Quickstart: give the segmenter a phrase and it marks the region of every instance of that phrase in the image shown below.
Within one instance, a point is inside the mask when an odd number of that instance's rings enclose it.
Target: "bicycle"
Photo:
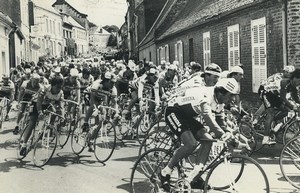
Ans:
[[[270,136],[275,139],[277,143],[283,144],[287,143],[290,139],[294,137],[297,132],[298,134],[300,124],[300,120],[298,114],[298,112],[289,112],[288,116],[282,119],[283,124],[276,132],[274,129],[275,122],[272,123]],[[240,132],[249,139],[250,138],[254,137],[255,142],[256,144],[254,150],[253,148],[253,152],[256,152],[263,148],[265,144],[261,143],[263,139],[264,135],[264,124],[266,116],[266,112],[264,112],[259,118],[257,123],[255,127],[254,126],[250,127],[240,128]],[[252,124],[253,120],[253,114],[249,113],[252,117],[250,121]],[[280,111],[279,110],[276,114],[280,113]]]
[[[23,136],[28,125],[27,124],[18,141],[17,154],[19,160],[21,160],[27,156],[29,152],[33,149],[33,159],[34,165],[38,167],[42,167],[48,163],[52,157],[56,149],[58,141],[58,136],[57,127],[59,127],[59,123],[64,121],[64,117],[54,112],[54,107],[51,103],[48,108],[44,112],[45,116],[42,120],[40,116],[26,144],[26,155],[22,156],[19,153],[22,146],[23,140]],[[43,123],[39,129],[38,127],[40,120]],[[52,120],[54,115],[54,126]]]
[[[29,119],[29,114],[32,112],[33,108],[32,101],[21,101],[20,104],[21,108],[22,107],[24,103],[25,105],[25,109],[24,114],[21,119],[18,125],[20,130],[19,129],[18,133],[22,133],[23,130],[28,123]],[[17,134],[16,132],[15,134]]]
[[[2,129],[2,125],[4,121],[7,114],[7,106],[10,101],[11,100],[5,97],[0,97],[1,102],[0,103],[0,129]]]
[[[231,154],[229,151],[229,147],[226,142],[215,140],[201,140],[201,143],[206,142],[221,144],[221,149],[211,161],[198,173],[197,177],[199,180],[201,176],[205,177],[205,181],[203,185],[203,191],[207,192],[219,190],[226,190],[230,192],[238,191],[239,186],[243,187],[243,192],[254,192],[251,188],[255,187],[255,192],[264,192],[269,193],[270,191],[268,179],[264,171],[257,161],[250,157],[238,154]],[[135,163],[131,175],[130,183],[132,193],[137,193],[141,192],[145,193],[162,192],[159,175],[161,171],[166,165],[172,156],[175,149],[174,147],[168,150],[159,148],[151,149],[142,154]],[[192,168],[184,164],[185,160],[182,160],[172,173],[170,181],[171,189],[171,193],[191,193],[192,189],[190,183],[186,180]],[[250,188],[249,190],[245,190],[245,187]],[[226,171],[225,176],[224,175],[224,170]],[[255,181],[253,178],[255,175]]]
[[[285,179],[293,186],[298,189],[300,189],[300,179],[299,181],[300,173],[300,136],[298,135],[293,138],[286,143],[282,149],[279,160],[280,166],[281,171]]]
[[[76,115],[74,117],[69,113],[72,112],[73,112],[73,108],[78,109],[76,108],[80,105],[76,102],[71,100],[68,100],[64,99],[63,101],[65,104],[65,108],[63,109],[66,109],[67,104],[71,103],[72,104],[76,106],[72,106],[70,112],[65,112],[64,121],[61,123],[59,128],[58,129],[58,143],[62,149],[66,144],[67,143],[74,126],[79,117],[79,112],[76,111]]]
[[[97,105],[99,106],[95,106],[93,116],[97,117],[99,114],[99,120],[102,124],[91,126],[88,132],[83,132],[81,127],[83,123],[84,119],[83,117],[79,119],[75,125],[74,129],[72,133],[71,142],[72,151],[77,155],[83,152],[86,147],[93,147],[93,151],[96,158],[99,162],[103,163],[109,160],[113,153],[116,145],[116,133],[114,124],[111,122],[106,113],[106,110],[116,111],[117,110],[108,106],[101,105]]]

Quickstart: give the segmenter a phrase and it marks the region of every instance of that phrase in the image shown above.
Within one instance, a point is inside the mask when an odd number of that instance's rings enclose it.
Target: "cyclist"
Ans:
[[[234,78],[227,78],[226,79],[222,79],[213,87],[194,87],[187,89],[183,95],[176,95],[169,98],[168,105],[165,112],[165,120],[172,132],[181,139],[182,145],[175,151],[173,156],[167,166],[161,171],[160,176],[162,184],[162,188],[169,192],[170,190],[170,175],[173,169],[178,163],[182,159],[191,154],[197,146],[197,140],[202,139],[212,139],[211,135],[206,130],[202,124],[194,118],[200,115],[204,119],[205,123],[217,138],[221,138],[221,139],[230,134],[231,131],[226,127],[223,117],[224,104],[230,103],[234,95],[238,94],[238,84]],[[203,146],[201,156],[197,160],[199,167],[203,167],[208,157],[210,151],[211,143],[203,143],[202,146]],[[198,189],[203,188],[201,182],[193,181],[195,176],[189,176],[188,180],[190,181],[193,189]]]
[[[171,89],[172,88],[177,86],[178,82],[177,70],[177,66],[173,64],[169,66],[167,70],[159,74],[159,93],[162,98],[165,98],[165,93]]]
[[[4,74],[2,76],[2,81],[0,83],[0,97],[5,97],[10,100],[9,101],[6,106],[6,112],[5,121],[7,121],[9,120],[9,116],[8,115],[10,111],[12,105],[10,104],[13,102],[14,98],[15,88],[14,83],[10,80],[8,75]]]
[[[131,99],[127,109],[123,112],[125,116],[126,120],[131,118],[131,110],[135,104],[135,103],[139,102],[140,109],[143,105],[143,101],[141,99],[143,98],[143,94],[145,94],[145,92],[149,91],[150,97],[155,100],[155,103],[150,103],[149,107],[149,111],[152,112],[157,108],[159,107],[159,102],[160,100],[159,95],[158,74],[156,69],[153,65],[145,74],[138,78],[132,81],[131,82],[129,88],[130,86],[131,91],[130,95]]]
[[[65,99],[70,100],[72,100],[78,103],[79,105],[80,101],[80,82],[78,79],[79,73],[77,69],[71,67],[69,76],[65,77],[64,81],[64,85],[63,90]],[[70,103],[69,103],[67,108],[66,109],[67,112],[70,112],[71,109],[74,104]],[[74,117],[77,110],[77,109],[74,108],[72,113]]]
[[[18,103],[19,105],[21,101],[32,101],[33,98],[36,97],[36,93],[40,92],[43,88],[44,87],[41,83],[40,85],[40,77],[37,73],[33,73],[30,79],[23,82],[23,83],[20,88],[18,99]],[[24,102],[21,106],[17,116],[17,120],[16,122],[17,124],[14,130],[13,129],[13,134],[18,134],[19,130],[19,123],[25,111],[26,105]]]
[[[79,75],[79,80],[81,84],[81,87],[83,90],[89,86],[94,82],[94,77],[91,75],[90,70],[87,66],[85,69],[84,67],[82,71]]]
[[[51,81],[50,85],[46,86],[42,91],[41,89],[39,93],[38,91],[37,99],[33,101],[33,111],[30,113],[29,118],[29,122],[27,126],[24,131],[23,138],[23,143],[22,141],[20,152],[19,152],[21,156],[25,156],[27,153],[27,142],[38,120],[38,118],[43,116],[43,110],[47,109],[48,108],[50,104],[54,105],[56,113],[61,114],[62,104],[63,98],[64,100],[62,88],[63,84],[63,79],[60,77],[54,77]],[[53,124],[53,122],[55,120],[51,120]]]
[[[102,101],[104,105],[106,105],[113,106],[116,110],[116,114],[118,114],[117,107],[117,91],[113,81],[112,80],[112,75],[110,72],[106,72],[104,76],[103,80],[99,79],[93,82],[90,89],[91,89],[90,104],[84,119],[84,124],[83,122],[82,128],[83,132],[88,132],[89,130],[89,123],[88,123],[93,113],[94,108],[95,106],[97,107]],[[99,125],[99,119],[95,118],[95,124]],[[89,151],[93,151],[92,147],[93,146],[89,145]]]
[[[137,74],[135,72],[135,63],[131,60],[129,60],[128,64],[125,70],[123,70],[119,73],[117,78],[116,87],[118,92],[118,96],[123,93],[128,94],[129,82],[134,80],[137,79]]]
[[[263,104],[266,112],[266,116],[264,126],[265,129],[262,144],[266,144],[270,145],[276,143],[275,139],[270,137],[271,125],[273,121],[279,120],[286,116],[290,110],[298,110],[299,102],[300,104],[297,88],[300,84],[300,69],[295,69],[291,74],[291,75],[279,73],[274,74],[267,78],[267,80],[262,83],[259,88],[258,93]],[[287,93],[291,93],[291,98],[297,103],[293,104],[287,98]],[[281,123],[277,126],[278,128],[283,124]],[[280,111],[276,115],[276,111]],[[255,120],[253,124],[257,123]],[[256,112],[255,115],[259,115]],[[288,69],[283,70],[287,71]]]
[[[191,75],[186,79],[180,82],[179,82],[178,86],[183,87],[191,85],[191,80],[195,85],[202,86],[214,86],[217,82],[219,78],[219,76],[222,71],[218,64],[212,63],[205,68],[204,73],[195,73]]]

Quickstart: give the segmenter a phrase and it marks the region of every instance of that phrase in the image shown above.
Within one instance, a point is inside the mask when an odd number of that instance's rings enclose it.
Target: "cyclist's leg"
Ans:
[[[266,136],[270,136],[271,126],[272,123],[274,119],[275,113],[275,112],[274,108],[270,107],[271,108],[266,109],[266,114],[267,112],[264,125],[265,127],[264,134],[265,138]]]
[[[27,104],[23,103],[20,108],[20,111],[18,113],[16,122],[17,124],[18,125],[23,116],[23,115],[25,111],[26,105]]]

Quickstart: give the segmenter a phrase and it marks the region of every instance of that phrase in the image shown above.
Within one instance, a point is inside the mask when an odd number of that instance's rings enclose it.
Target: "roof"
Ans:
[[[189,0],[185,7],[178,16],[173,24],[159,37],[156,39],[161,40],[169,36],[191,28],[199,25],[203,23],[207,20],[214,17],[247,5],[257,2],[257,0],[224,0],[220,1],[202,0],[201,1],[197,0]]]
[[[75,20],[70,16],[68,16],[68,23],[70,24],[74,27],[80,28],[84,30],[86,29]]]
[[[95,31],[90,34],[93,35],[110,35],[110,33],[108,31],[101,27],[98,27]],[[100,33],[100,31],[102,28],[102,33]]]
[[[54,1],[46,0],[31,0],[34,4],[34,5],[49,11],[50,12],[57,14],[59,14],[59,12],[52,6],[53,2]]]
[[[57,4],[62,5],[60,4],[65,4],[69,6],[75,11],[79,14],[84,17],[87,17],[88,15],[83,13],[83,10],[81,10],[77,7],[75,7],[73,3],[73,6],[72,3],[67,2],[67,0],[56,0],[56,2],[51,4],[53,4],[53,5]]]

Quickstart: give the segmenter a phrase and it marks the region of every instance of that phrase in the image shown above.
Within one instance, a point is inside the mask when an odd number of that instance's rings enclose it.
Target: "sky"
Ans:
[[[76,9],[81,12],[88,15],[88,20],[94,23],[99,26],[111,25],[115,25],[119,27],[119,29],[124,22],[126,22],[124,18],[127,10],[127,5],[126,0],[68,0],[66,1]]]

